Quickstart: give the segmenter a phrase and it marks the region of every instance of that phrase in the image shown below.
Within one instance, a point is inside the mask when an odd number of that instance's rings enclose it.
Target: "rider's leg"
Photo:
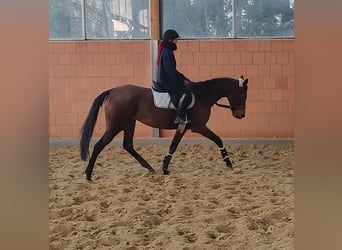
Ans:
[[[175,117],[174,123],[178,124],[179,123],[185,123],[186,121],[186,109],[191,102],[192,100],[192,96],[190,91],[186,91],[181,97],[178,105],[177,114],[176,119]]]

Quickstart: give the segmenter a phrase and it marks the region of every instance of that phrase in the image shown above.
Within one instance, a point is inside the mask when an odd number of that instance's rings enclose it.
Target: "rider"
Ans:
[[[157,62],[158,68],[157,83],[158,87],[164,91],[168,91],[171,96],[175,96],[179,101],[177,111],[177,115],[173,123],[186,123],[186,116],[185,112],[187,107],[191,102],[192,98],[191,92],[187,86],[191,81],[176,69],[176,62],[174,52],[177,48],[178,37],[180,37],[176,31],[171,29],[169,29],[164,32],[163,37],[163,41],[159,44],[158,51]]]

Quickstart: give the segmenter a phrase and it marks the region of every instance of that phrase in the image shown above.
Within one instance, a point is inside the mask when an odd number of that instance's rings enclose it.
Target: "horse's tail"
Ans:
[[[97,96],[93,102],[89,112],[81,129],[80,147],[81,153],[81,158],[84,162],[87,158],[89,154],[89,145],[97,119],[100,107],[101,107],[104,101],[109,94],[111,90],[107,90],[102,93],[98,96]]]

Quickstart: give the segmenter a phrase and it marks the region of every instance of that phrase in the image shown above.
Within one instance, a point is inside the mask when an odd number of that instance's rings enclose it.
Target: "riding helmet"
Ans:
[[[171,40],[176,38],[180,38],[179,34],[174,30],[173,29],[169,29],[165,31],[163,36],[163,40],[165,41],[169,41],[171,38]]]

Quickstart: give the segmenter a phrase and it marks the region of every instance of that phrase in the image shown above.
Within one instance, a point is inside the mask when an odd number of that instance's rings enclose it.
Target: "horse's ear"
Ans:
[[[245,81],[244,79],[240,77],[238,80],[239,84],[238,82],[239,86],[240,87],[242,88]]]

